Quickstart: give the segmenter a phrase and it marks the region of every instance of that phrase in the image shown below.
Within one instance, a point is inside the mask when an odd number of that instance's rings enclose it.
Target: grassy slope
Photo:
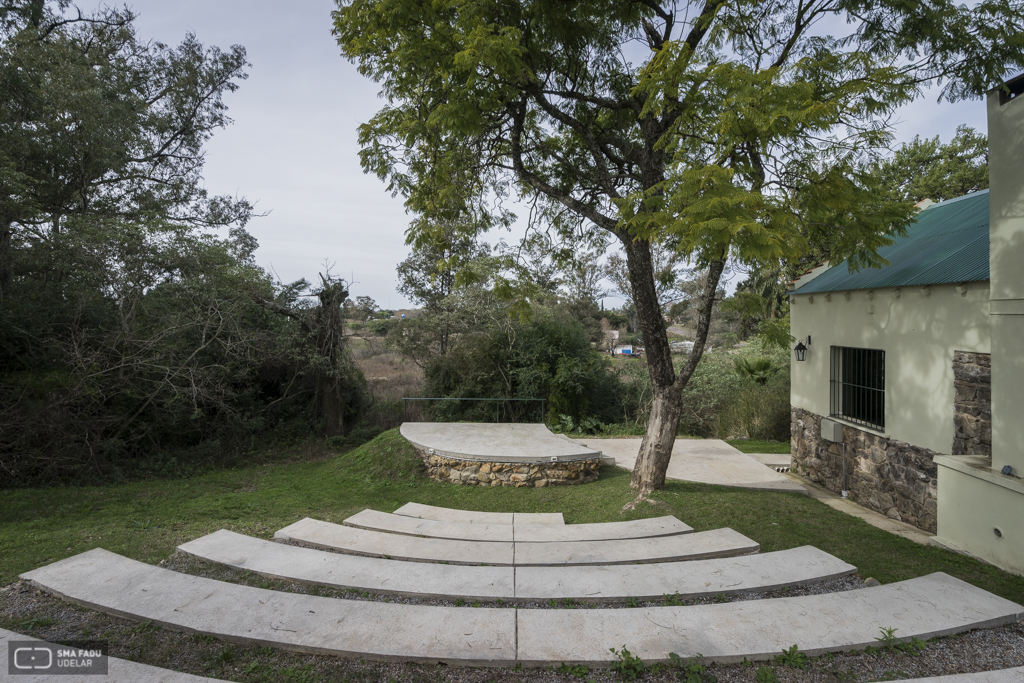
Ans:
[[[889,582],[943,570],[1019,603],[1024,603],[1024,579],[939,548],[922,546],[884,532],[802,495],[759,492],[696,484],[674,483],[655,495],[660,505],[643,505],[637,511],[622,513],[622,506],[633,498],[627,472],[605,467],[598,482],[580,487],[497,489],[457,486],[426,481],[413,451],[394,430],[355,450],[324,462],[261,466],[250,469],[218,472],[185,480],[144,482],[97,488],[0,491],[0,586],[15,580],[18,573],[99,546],[146,562],[156,562],[172,553],[175,545],[222,528],[270,539],[275,530],[306,516],[336,522],[366,507],[390,511],[409,501],[482,511],[563,512],[568,523],[601,522],[673,514],[699,530],[728,526],[760,542],[764,552],[812,544],[858,566],[862,575]]]

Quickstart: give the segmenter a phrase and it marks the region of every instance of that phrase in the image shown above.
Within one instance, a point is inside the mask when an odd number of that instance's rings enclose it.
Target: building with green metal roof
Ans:
[[[1009,82],[1010,92],[996,90],[988,95],[990,189],[923,207],[905,233],[879,252],[889,265],[850,272],[847,263],[813,269],[791,285],[791,332],[797,340],[791,372],[792,470],[866,507],[933,533],[937,542],[1024,575],[1024,357],[1024,119],[1024,76]]]
[[[930,205],[919,213],[915,222],[909,227],[905,236],[896,238],[895,244],[880,250],[879,254],[891,264],[887,267],[850,272],[846,261],[830,269],[796,290],[795,294],[956,283],[989,280],[989,212],[988,189],[961,197]]]

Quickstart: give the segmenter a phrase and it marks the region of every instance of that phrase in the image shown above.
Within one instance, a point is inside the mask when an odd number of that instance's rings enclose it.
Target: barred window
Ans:
[[[830,415],[880,430],[884,430],[885,422],[885,352],[881,350],[832,346],[830,366]]]

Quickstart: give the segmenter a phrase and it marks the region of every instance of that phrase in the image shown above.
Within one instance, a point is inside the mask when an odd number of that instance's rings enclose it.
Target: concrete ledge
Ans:
[[[219,679],[215,679],[183,673],[113,657],[108,657],[108,672],[106,676],[94,675],[83,675],[79,676],[42,674],[38,675],[19,675],[10,679],[18,683],[89,683],[93,681],[100,683],[227,683]],[[8,641],[23,641],[46,642],[0,628],[0,675],[6,676],[9,668],[8,655]]]
[[[479,666],[511,665],[515,661],[516,610],[499,608],[462,608],[356,601],[266,590],[182,574],[139,562],[100,549],[96,549],[24,574],[21,578],[46,591],[109,614],[153,623],[175,630],[209,635],[231,642],[248,643],[307,653],[336,655],[384,661],[420,661]]]
[[[511,566],[486,567],[399,561],[330,552],[282,544],[246,536],[225,530],[220,531],[181,545],[178,549],[200,559],[249,571],[272,578],[295,582],[370,591],[376,593],[407,597],[448,598],[489,601],[514,599],[514,570]]]
[[[671,516],[619,522],[565,525],[504,525],[470,524],[418,519],[401,515],[385,513],[367,509],[344,520],[343,524],[357,528],[407,535],[460,540],[535,542],[593,541],[666,536],[693,532],[692,528]]]
[[[424,538],[359,529],[306,518],[275,533],[275,539],[296,542],[358,555],[424,562],[445,562],[451,564],[482,564],[511,566],[514,560],[513,543],[507,542],[467,541],[433,538]]]
[[[540,524],[564,524],[564,519],[562,513],[503,513],[468,511],[434,506],[410,502],[397,509],[394,514],[438,521],[478,524]]]
[[[1010,490],[1024,496],[1024,480],[1013,476],[1004,475],[991,468],[991,458],[984,456],[967,455],[969,456],[935,456],[934,461],[937,465],[960,472]]]
[[[810,656],[836,651],[854,650],[876,645],[882,628],[896,628],[901,637],[928,638],[1015,622],[1024,611],[1023,607],[940,572],[923,577],[878,587],[829,594],[707,605],[620,610],[520,610],[518,621],[518,660],[525,665],[547,665],[553,661],[606,667],[614,658],[607,648],[624,646],[645,662],[666,661],[672,652],[686,659],[702,653],[707,661],[730,662],[768,660],[793,644]]]

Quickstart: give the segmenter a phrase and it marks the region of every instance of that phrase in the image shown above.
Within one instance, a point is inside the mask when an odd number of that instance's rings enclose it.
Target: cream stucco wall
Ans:
[[[792,404],[823,416],[829,415],[830,345],[884,350],[886,368],[885,431],[876,433],[941,453],[950,453],[953,436],[953,414],[954,392],[952,361],[954,350],[991,353],[988,282],[972,282],[965,285],[961,294],[955,285],[933,285],[925,289],[918,287],[892,288],[791,296],[791,333],[799,340],[813,338],[805,362],[792,362]]]

